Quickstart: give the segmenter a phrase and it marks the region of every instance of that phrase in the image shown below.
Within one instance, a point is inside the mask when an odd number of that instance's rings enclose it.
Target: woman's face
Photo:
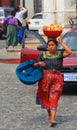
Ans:
[[[49,41],[48,46],[48,50],[52,52],[55,52],[57,48],[57,46],[55,42],[51,41]]]

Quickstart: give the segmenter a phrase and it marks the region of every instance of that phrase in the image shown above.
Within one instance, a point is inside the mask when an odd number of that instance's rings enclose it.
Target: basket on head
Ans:
[[[61,35],[62,31],[62,27],[60,25],[56,25],[53,24],[49,25],[43,27],[43,31],[46,36],[50,38],[55,38]]]

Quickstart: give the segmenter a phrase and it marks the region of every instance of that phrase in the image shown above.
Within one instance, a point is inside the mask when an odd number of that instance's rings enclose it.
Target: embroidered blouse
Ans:
[[[56,55],[52,56],[47,55],[45,52],[42,52],[41,56],[40,54],[40,60],[43,61],[44,61],[45,65],[44,69],[47,70],[60,70],[62,68],[63,64],[63,52],[61,51],[59,51]]]

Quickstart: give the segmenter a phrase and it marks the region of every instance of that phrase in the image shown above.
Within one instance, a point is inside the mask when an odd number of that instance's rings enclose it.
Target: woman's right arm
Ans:
[[[40,62],[34,63],[34,67],[39,67],[37,66],[45,67],[45,63],[42,61],[38,61]]]
[[[43,62],[42,57],[43,53],[41,53],[38,59],[38,62],[34,63],[34,67],[39,67],[37,66],[45,67],[45,63]]]
[[[23,15],[27,10],[27,9],[23,7],[22,6],[22,10],[19,12]]]

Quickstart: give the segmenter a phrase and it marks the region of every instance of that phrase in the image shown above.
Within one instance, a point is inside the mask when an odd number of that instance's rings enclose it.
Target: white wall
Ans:
[[[47,24],[54,23],[55,19],[55,18],[53,13],[55,9],[54,0],[42,0],[42,5],[43,11],[42,9],[43,12],[44,24]]]
[[[26,1],[25,4],[26,2],[26,6],[28,9],[28,18],[31,18],[34,14],[34,2],[33,1],[35,0],[24,0]]]
[[[33,1],[35,0],[25,0],[25,7],[27,7],[28,11],[28,18],[27,19],[31,18],[34,14],[34,2]],[[20,0],[21,6],[23,2],[23,1],[24,0]]]
[[[56,4],[56,23],[63,26],[61,27],[64,27],[64,0],[54,0],[56,1],[55,6]]]
[[[42,6],[43,4],[42,8],[43,6],[43,12],[44,24],[48,24],[52,23],[52,24],[56,23],[57,25],[57,23],[62,25],[63,27],[64,17],[62,12],[61,14],[61,11],[64,12],[64,0],[42,0]]]

